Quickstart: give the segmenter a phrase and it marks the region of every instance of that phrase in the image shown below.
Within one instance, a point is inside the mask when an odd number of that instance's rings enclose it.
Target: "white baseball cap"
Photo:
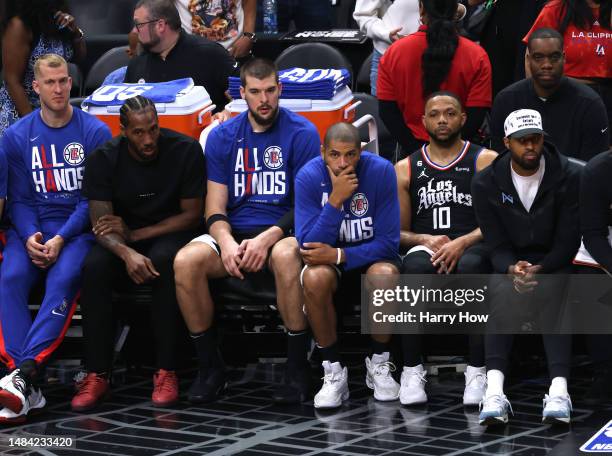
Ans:
[[[520,138],[532,134],[545,134],[542,125],[542,119],[540,114],[538,111],[530,109],[519,109],[509,114],[505,120],[504,125],[505,137]]]

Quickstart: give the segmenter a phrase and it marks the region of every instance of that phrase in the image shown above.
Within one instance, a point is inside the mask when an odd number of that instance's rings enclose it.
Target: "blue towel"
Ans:
[[[150,99],[155,103],[171,103],[175,101],[178,93],[192,86],[193,86],[193,78],[184,78],[171,81],[158,83],[138,83],[134,84],[120,83],[101,86],[91,95],[84,100],[83,105],[105,106],[122,105],[126,99],[139,95],[142,95]]]

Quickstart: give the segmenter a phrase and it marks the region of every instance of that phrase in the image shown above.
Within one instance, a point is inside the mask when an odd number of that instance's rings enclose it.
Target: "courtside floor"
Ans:
[[[268,398],[282,376],[280,370],[271,365],[257,364],[233,371],[231,385],[225,396],[216,403],[195,407],[184,401],[174,408],[158,409],[150,403],[151,373],[146,371],[128,374],[125,384],[114,388],[112,397],[92,414],[75,414],[68,409],[72,389],[63,385],[46,386],[45,393],[48,404],[42,413],[30,419],[27,424],[1,429],[2,454],[57,455],[243,455],[301,455],[305,456],[390,455],[466,455],[575,456],[580,454],[579,447],[612,418],[612,403],[604,404],[596,411],[583,407],[580,398],[588,383],[587,379],[572,379],[570,390],[574,403],[572,428],[541,425],[542,400],[548,381],[542,378],[511,385],[506,391],[515,413],[508,426],[496,429],[485,429],[477,424],[477,409],[464,409],[460,402],[463,386],[463,376],[429,377],[427,386],[430,398],[428,406],[412,408],[401,407],[399,402],[381,403],[374,400],[364,383],[363,363],[349,368],[351,398],[342,408],[334,412],[320,413],[314,410],[311,403],[300,406],[278,406],[270,403]],[[70,436],[76,438],[76,446],[69,449],[15,449],[7,446],[9,435]],[[188,371],[181,382],[182,391],[186,391],[194,374]]]

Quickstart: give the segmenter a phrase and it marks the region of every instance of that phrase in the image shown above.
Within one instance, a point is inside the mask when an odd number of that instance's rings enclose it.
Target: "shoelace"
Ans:
[[[340,381],[340,377],[339,379],[341,373],[336,373],[333,372],[325,374],[322,378],[324,384],[331,384],[336,383]]]
[[[13,376],[12,381],[13,386],[20,392],[25,396],[27,388],[26,380],[18,373],[17,374]]]
[[[479,406],[479,410],[481,411],[486,407],[488,401],[493,402],[496,408],[502,408],[506,403],[512,415],[514,415],[512,407],[510,403],[507,398],[501,395],[495,394],[497,395],[492,395],[484,398],[484,400],[480,401]]]
[[[554,410],[560,410],[562,406],[564,406],[566,402],[569,403],[569,408],[571,412],[573,409],[572,403],[569,397],[558,396],[554,396],[550,397],[550,396],[546,394],[543,400],[543,405],[544,409],[548,404],[554,405]]]
[[[466,386],[469,386],[477,380],[480,380],[484,385],[486,382],[486,375],[481,373],[476,373],[478,374],[473,375],[466,384]]]
[[[87,393],[91,393],[96,386],[98,384],[104,381],[104,380],[101,376],[93,374],[85,374],[85,376],[80,378],[80,380],[77,380],[76,387],[79,394]],[[79,373],[75,378],[79,377]]]
[[[389,361],[377,364],[374,370],[374,375],[383,375],[385,376],[389,374],[389,372],[393,372],[396,371],[396,366],[391,362]]]
[[[424,370],[422,371],[414,371],[410,372],[410,376],[409,381],[412,380],[412,377],[417,377],[419,381],[426,382],[427,382],[426,377],[426,371]]]
[[[161,373],[156,375],[154,388],[157,392],[163,390],[167,392],[171,392],[175,390],[174,382],[175,384],[176,374],[172,372]]]

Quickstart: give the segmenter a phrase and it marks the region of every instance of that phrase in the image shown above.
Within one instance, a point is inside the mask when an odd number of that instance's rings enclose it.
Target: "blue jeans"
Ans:
[[[377,84],[378,68],[380,60],[383,54],[374,49],[372,58],[370,74],[371,94],[376,97],[377,93]]]

